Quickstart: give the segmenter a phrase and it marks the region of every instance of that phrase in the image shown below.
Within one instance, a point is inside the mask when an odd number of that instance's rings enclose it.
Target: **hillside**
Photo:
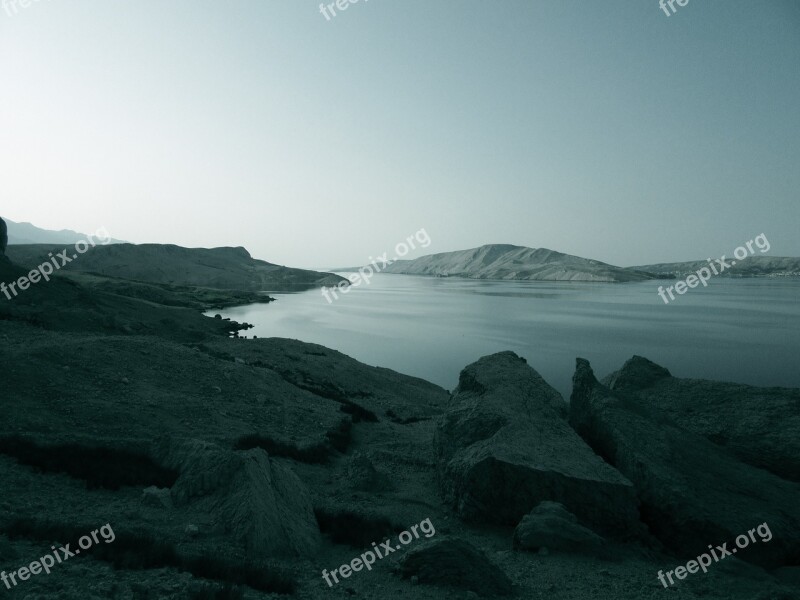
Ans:
[[[740,261],[721,272],[720,277],[779,277],[800,276],[800,258],[787,257],[751,256]],[[631,271],[645,271],[653,274],[660,278],[684,278],[704,267],[708,267],[708,261],[699,260],[686,262],[664,263],[630,267]],[[732,262],[727,257],[726,262]]]
[[[598,261],[570,255],[543,248],[534,249],[526,247],[502,244],[480,246],[474,249],[429,255],[410,261],[398,261],[386,267],[383,272],[387,273],[481,279],[610,282],[640,281],[652,278],[649,274],[614,266]]]
[[[10,597],[91,599],[238,600],[358,598],[445,600],[512,598],[639,600],[662,595],[656,574],[703,552],[710,541],[730,540],[749,529],[754,546],[679,585],[682,600],[797,599],[800,520],[795,516],[800,497],[791,442],[796,439],[797,391],[672,378],[667,369],[635,356],[601,386],[587,362],[579,359],[569,404],[525,359],[502,351],[465,366],[452,393],[420,379],[361,363],[334,350],[295,340],[236,336],[247,325],[206,316],[184,305],[193,292],[114,278],[112,291],[99,290],[96,275],[75,272],[32,286],[13,300],[0,296],[0,400],[5,416],[0,421],[0,572],[9,578]],[[57,545],[76,551],[46,578],[25,567]],[[207,269],[229,254],[247,256],[243,250],[187,251],[192,256]],[[0,281],[12,281],[25,273],[0,251]],[[697,398],[733,396],[722,408],[696,412]],[[104,536],[85,546],[89,531]],[[335,584],[324,579],[338,570]]]
[[[8,243],[12,245],[27,244],[74,244],[81,240],[87,239],[87,235],[71,230],[66,229],[57,231],[42,229],[28,222],[16,222],[6,219],[8,231]],[[109,243],[123,243],[119,240],[111,239]]]
[[[150,283],[252,291],[275,291],[337,284],[342,278],[332,274],[285,267],[252,258],[245,248],[185,248],[174,245],[148,244],[115,244],[97,246],[78,256],[61,269],[69,271],[79,272]],[[32,268],[49,260],[49,253],[55,255],[65,248],[41,244],[8,246],[7,256],[17,264]],[[69,256],[75,257],[74,249],[70,249]]]

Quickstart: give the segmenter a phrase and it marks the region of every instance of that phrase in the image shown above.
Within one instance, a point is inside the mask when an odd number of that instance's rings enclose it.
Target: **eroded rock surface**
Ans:
[[[634,356],[618,371],[602,380],[612,390],[623,391],[664,415],[681,427],[699,434],[730,451],[744,462],[767,470],[786,479],[800,482],[800,390],[784,388],[763,388],[727,382],[675,378],[664,368],[640,356]]]
[[[566,406],[560,395],[520,358],[512,352],[504,352],[483,358],[464,369],[447,411],[438,423],[435,439],[441,489],[446,499],[464,520],[515,526],[529,511],[543,501],[559,501],[584,522],[601,531],[622,537],[637,530],[638,517],[636,496],[631,482],[597,456],[569,426],[564,417]]]
[[[800,557],[800,522],[797,509],[800,504],[800,488],[795,484],[739,461],[729,453],[696,433],[681,428],[637,398],[620,391],[611,391],[597,381],[588,362],[578,358],[570,407],[570,422],[579,434],[601,455],[630,479],[635,485],[642,504],[642,514],[650,529],[662,542],[683,556],[698,555],[708,550],[708,545],[726,542],[730,548],[736,537],[766,522],[773,535],[772,541],[752,544],[736,556],[754,563],[773,567],[796,563]]]

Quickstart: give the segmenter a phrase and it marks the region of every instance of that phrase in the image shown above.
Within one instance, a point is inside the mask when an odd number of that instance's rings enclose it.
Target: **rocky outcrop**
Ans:
[[[566,406],[560,395],[520,358],[512,352],[504,352],[483,358],[464,369],[448,409],[438,423],[435,440],[441,490],[446,499],[464,520],[515,526],[533,508],[543,501],[556,501],[564,505],[584,523],[600,531],[619,536],[630,534],[638,528],[637,500],[631,482],[597,456],[569,426],[565,418]]]
[[[795,565],[800,558],[800,520],[796,509],[800,504],[800,488],[765,471],[740,462],[727,452],[698,434],[681,428],[636,398],[621,391],[611,391],[597,381],[588,362],[578,358],[570,407],[570,422],[579,434],[601,455],[630,479],[636,487],[642,506],[642,516],[655,536],[682,556],[694,556],[707,551],[709,544],[733,543],[736,537],[767,522],[774,539],[739,551],[737,557],[765,566]]]
[[[399,374],[381,367],[369,367],[337,351],[318,345],[285,339],[274,339],[267,343],[243,344],[236,347],[232,360],[240,358],[250,365],[271,370],[277,374],[287,383],[319,397],[340,404],[341,411],[352,416],[354,421],[374,423],[386,420],[409,424],[428,420],[441,415],[449,394],[440,387],[421,379]],[[224,339],[207,345],[213,351],[230,351],[230,347]]]
[[[316,553],[321,540],[308,489],[287,465],[268,459],[268,454],[259,448],[243,452],[234,452],[207,442],[191,440],[178,444],[170,455],[166,463],[182,472],[172,489],[172,497],[178,507],[194,506],[224,525],[226,532],[246,549],[248,555],[259,558],[295,556],[306,557]]]
[[[554,502],[543,502],[526,515],[515,530],[513,540],[514,549],[536,551],[542,548],[567,552],[597,554],[603,546],[604,540],[589,529],[579,524],[577,518],[562,505]]]
[[[762,388],[733,383],[675,378],[665,369],[640,356],[635,356],[626,362],[622,369],[602,381],[612,390],[625,392],[666,417],[681,427],[694,432],[723,447],[748,464],[768,470],[786,479],[800,482],[800,390],[784,388]]]
[[[400,573],[405,578],[416,577],[418,582],[432,585],[465,589],[484,597],[506,596],[512,594],[512,583],[501,569],[489,561],[485,554],[467,542],[459,539],[444,539],[427,542],[411,549],[400,561]]]

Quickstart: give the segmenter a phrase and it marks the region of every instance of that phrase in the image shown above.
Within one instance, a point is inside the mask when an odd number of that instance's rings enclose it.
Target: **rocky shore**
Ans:
[[[325,347],[286,339],[234,339],[238,324],[202,316],[194,306],[167,305],[59,276],[10,301],[0,297],[0,570],[12,572],[41,557],[53,544],[69,542],[109,522],[117,537],[42,575],[22,582],[9,593],[22,598],[390,598],[451,599],[509,597],[576,600],[681,598],[783,600],[800,597],[800,488],[798,481],[800,391],[673,378],[667,369],[637,355],[601,382],[584,359],[577,360],[572,396],[567,401],[522,358],[508,351],[485,357],[465,367],[452,394],[426,381],[360,363]],[[331,587],[320,576],[425,519],[435,525],[435,535],[415,541]],[[656,575],[692,560],[712,545],[728,544],[765,522],[773,535],[665,589]],[[7,281],[25,271],[0,256],[0,279]]]

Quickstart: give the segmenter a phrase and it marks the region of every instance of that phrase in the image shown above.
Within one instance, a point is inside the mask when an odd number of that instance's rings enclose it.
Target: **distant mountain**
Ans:
[[[56,231],[48,230],[37,227],[30,223],[26,222],[19,223],[6,219],[8,233],[8,245],[31,244],[74,244],[79,241],[87,239],[87,235],[70,230],[64,230]],[[111,239],[110,243],[114,244],[119,243],[125,243],[120,240]]]
[[[739,261],[733,259],[737,264],[725,268],[719,275],[723,277],[789,277],[800,276],[800,258],[784,257],[751,256]],[[657,278],[682,279],[704,267],[709,267],[708,261],[696,261],[656,264],[632,267],[629,269],[639,272],[643,271],[654,274]],[[732,259],[726,258],[726,263],[730,264]],[[716,261],[712,261],[715,267],[719,268]]]
[[[76,255],[73,247],[69,251],[68,258],[73,259],[62,269],[116,278],[151,283],[249,291],[276,291],[301,287],[320,287],[324,285],[334,285],[346,280],[334,274],[285,267],[252,258],[246,249],[229,247],[209,249],[199,248],[190,249],[174,245],[148,244],[137,245],[124,243],[111,245],[100,245],[89,249],[84,255]],[[49,260],[49,253],[56,255],[64,247],[41,244],[8,246],[6,254],[13,262],[31,269]]]
[[[614,266],[598,261],[574,256],[543,248],[538,249],[504,244],[495,244],[467,250],[435,254],[408,261],[396,261],[382,270],[387,273],[482,279],[560,281],[614,282],[642,281],[653,278],[650,274]]]

